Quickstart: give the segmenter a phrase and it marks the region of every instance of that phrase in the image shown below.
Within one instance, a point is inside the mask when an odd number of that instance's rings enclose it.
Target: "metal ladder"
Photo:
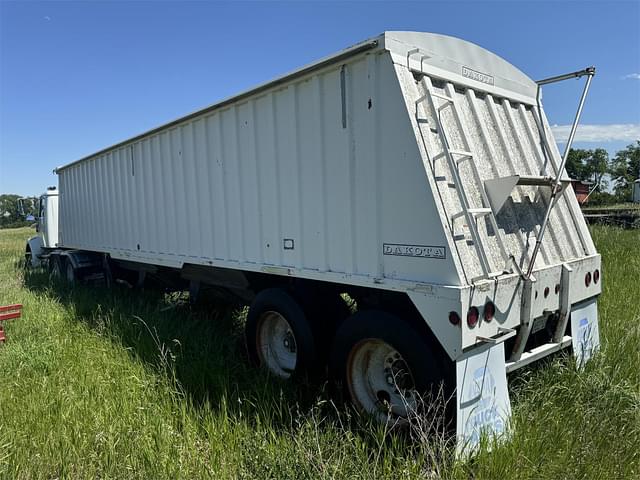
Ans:
[[[433,164],[441,158],[445,157],[453,177],[453,181],[463,210],[450,216],[452,236],[454,232],[454,223],[459,218],[465,217],[484,275],[470,279],[473,281],[494,278],[505,273],[512,272],[508,267],[513,258],[507,253],[499,228],[476,163],[474,154],[471,149],[471,145],[465,133],[465,127],[457,107],[455,97],[455,91],[451,83],[446,83],[446,95],[435,92],[429,76],[424,75],[423,82],[426,93],[416,101],[416,113],[420,103],[427,99],[436,123],[436,128],[442,147],[442,152],[432,157]],[[491,265],[477,226],[477,219],[487,216],[495,235],[505,266],[503,270],[491,270]],[[483,205],[479,206],[471,206],[460,176],[459,165],[463,162],[469,162]],[[440,113],[447,108],[451,109],[463,146],[463,150],[452,149],[440,117]]]

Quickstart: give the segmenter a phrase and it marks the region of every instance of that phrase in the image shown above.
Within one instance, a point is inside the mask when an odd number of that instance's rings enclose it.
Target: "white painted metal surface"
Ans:
[[[591,299],[574,306],[571,318],[572,336],[574,352],[578,366],[582,366],[599,350],[600,342],[597,307],[597,300]]]
[[[516,272],[505,273],[505,256],[511,254],[522,268],[527,265],[549,196],[540,185],[516,185],[496,215],[497,233],[488,220],[482,192],[482,183],[506,176],[535,177],[554,174],[560,159],[543,110],[536,107],[536,84],[508,62],[471,43],[440,35],[410,32],[388,32],[303,69],[58,169],[61,199],[60,242],[66,247],[109,253],[112,257],[176,267],[187,263],[218,266],[406,291],[452,358],[478,342],[478,337],[494,337],[503,329],[519,326],[522,285]],[[600,263],[572,190],[566,188],[552,214],[534,273],[551,287],[560,281],[563,262],[597,268]],[[470,305],[481,305],[491,298],[499,310],[494,322],[482,322],[474,329],[451,325],[446,318],[449,311],[461,312],[463,319]],[[599,294],[600,285],[580,289],[577,274],[571,303]],[[472,236],[468,218],[461,216],[463,195],[477,223],[477,236]],[[533,302],[535,312],[558,303],[558,294]],[[457,174],[444,159],[446,149],[457,154]],[[540,148],[542,134],[548,137],[552,153]],[[497,273],[497,283],[487,278],[482,265]],[[439,110],[442,101],[451,105]]]
[[[40,200],[41,204],[41,208],[38,227],[42,234],[43,240],[43,247],[48,248],[56,248],[59,244],[59,198],[58,191],[49,189],[46,193],[42,195]]]
[[[467,456],[476,450],[484,434],[491,440],[491,436],[499,437],[507,437],[511,411],[504,359],[504,343],[493,346],[486,346],[462,357],[456,363],[456,387],[457,423],[457,453],[462,456]]]

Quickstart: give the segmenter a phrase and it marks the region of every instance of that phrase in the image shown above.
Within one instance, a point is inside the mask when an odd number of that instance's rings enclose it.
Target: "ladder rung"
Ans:
[[[474,158],[472,153],[470,152],[459,150],[449,150],[449,152],[452,156],[456,156],[463,157],[457,160],[458,162],[466,158]],[[441,158],[446,156],[446,151],[443,151],[439,153],[432,157],[432,161],[435,161]]]
[[[474,277],[471,278],[471,282],[474,283],[480,280],[484,280],[494,278],[504,274],[506,273],[502,271],[493,271]]]
[[[432,96],[439,98],[448,102],[453,102],[453,99],[450,97],[446,95],[437,93],[438,92],[431,92]]]
[[[471,208],[467,211],[471,214],[475,216],[482,216],[487,215],[492,213],[492,212],[491,208]]]
[[[453,150],[449,150],[450,154],[464,157],[473,157],[473,155],[471,152],[460,150],[455,150],[451,149]]]
[[[488,215],[492,212],[491,208],[469,208],[467,211],[469,214],[475,217]],[[457,218],[465,215],[465,211],[461,210],[451,216],[451,220],[455,220]]]
[[[501,275],[503,275],[509,272],[501,271],[493,271],[487,273],[487,277],[492,278],[497,277]]]

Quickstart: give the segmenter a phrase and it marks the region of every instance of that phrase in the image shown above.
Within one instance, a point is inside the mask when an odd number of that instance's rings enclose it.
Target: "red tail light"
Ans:
[[[472,328],[476,326],[478,322],[479,318],[479,311],[477,307],[471,307],[468,312],[467,317],[467,322],[469,327]]]
[[[450,311],[448,317],[451,324],[455,325],[459,325],[460,323],[460,317],[457,312],[453,311]]]
[[[599,269],[596,269],[593,274],[593,280],[596,285],[598,283],[600,278],[600,274]]]
[[[487,301],[484,307],[483,313],[483,317],[485,321],[489,322],[494,318],[495,314],[495,306],[493,302],[491,301]]]
[[[591,272],[587,272],[585,276],[585,286],[588,287],[590,286],[592,278]]]

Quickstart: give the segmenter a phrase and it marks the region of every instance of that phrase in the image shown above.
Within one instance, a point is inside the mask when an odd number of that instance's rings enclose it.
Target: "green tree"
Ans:
[[[631,197],[631,189],[634,181],[640,177],[640,139],[633,144],[628,145],[625,149],[618,151],[612,162],[610,173],[614,181],[614,189],[618,198],[622,201],[629,201]]]
[[[589,157],[585,161],[585,169],[588,180],[592,182],[596,192],[599,192],[606,188],[608,184],[604,177],[610,171],[610,164],[608,152],[605,149],[599,148],[590,151]]]
[[[590,156],[590,150],[576,149],[571,148],[569,153],[565,167],[570,178],[583,181],[587,179],[585,169],[585,160]]]
[[[19,210],[19,200],[22,198],[18,195],[12,194],[0,194],[0,228],[10,228],[24,226],[31,224],[33,222],[27,222]],[[32,214],[37,215],[37,198],[33,197],[23,198],[25,214],[31,213]]]
[[[609,158],[607,150],[600,148],[594,150],[578,149],[571,149],[567,158],[566,167],[568,174],[572,179],[591,182],[595,190],[599,192],[606,188],[607,184],[605,176],[609,171]]]

